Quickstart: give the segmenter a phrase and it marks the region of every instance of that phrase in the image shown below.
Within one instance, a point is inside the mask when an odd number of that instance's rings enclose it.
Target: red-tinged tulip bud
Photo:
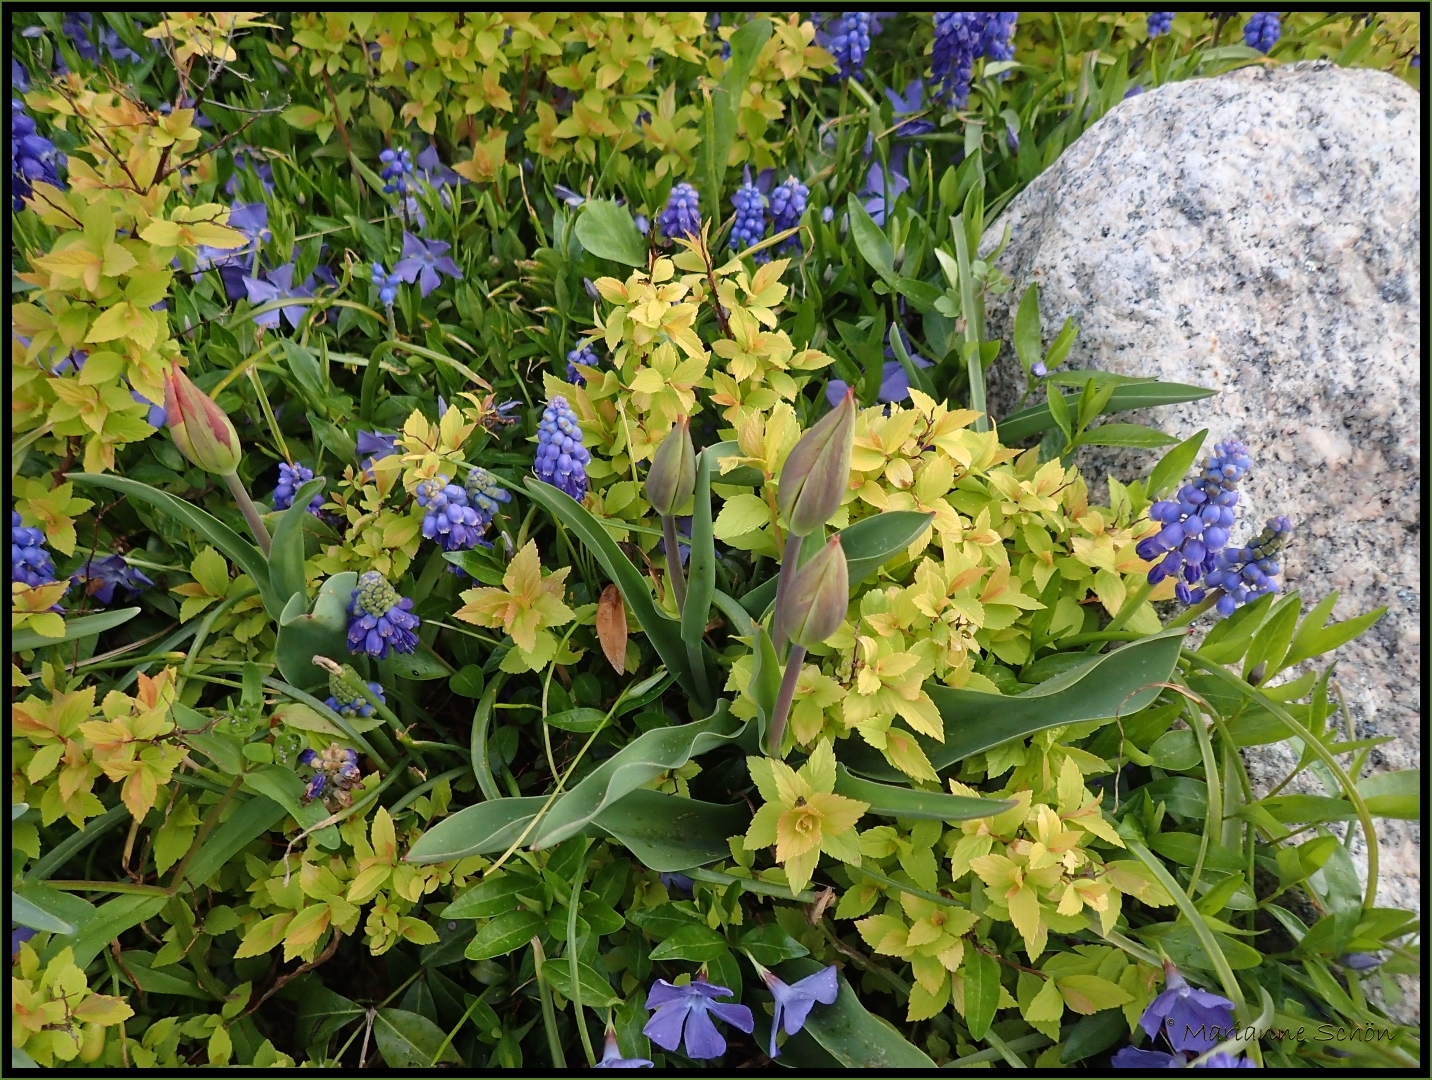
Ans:
[[[837,511],[848,488],[856,411],[853,392],[848,390],[844,400],[805,434],[788,455],[781,472],[779,483],[779,506],[793,535],[804,536],[825,524]]]
[[[222,476],[229,476],[236,473],[242,454],[237,434],[230,420],[214,401],[194,384],[175,362],[166,377],[165,386],[166,422],[174,443],[186,458],[201,469]]]
[[[803,648],[819,646],[839,628],[845,617],[849,601],[849,581],[847,561],[837,533],[805,564],[797,569],[786,593],[780,597],[774,616],[773,636],[778,640],[784,638]]]
[[[690,434],[688,418],[682,415],[657,448],[647,475],[645,489],[648,500],[657,514],[664,517],[674,515],[679,507],[691,497],[695,487],[695,452]]]

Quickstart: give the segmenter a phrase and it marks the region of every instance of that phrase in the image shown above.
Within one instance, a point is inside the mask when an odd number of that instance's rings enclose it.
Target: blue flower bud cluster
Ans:
[[[534,472],[538,479],[557,487],[578,502],[583,500],[587,491],[588,479],[585,467],[590,461],[590,452],[583,447],[583,437],[575,414],[564,397],[556,396],[551,399],[543,412],[538,429],[538,443],[534,463]]]
[[[600,365],[600,360],[590,340],[581,343],[567,354],[567,382],[577,386],[585,386],[586,380],[575,365],[579,364],[589,367],[596,367]]]
[[[386,658],[390,650],[402,653],[413,653],[419,642],[414,632],[420,625],[419,618],[411,614],[413,600],[400,596],[379,572],[370,570],[361,575],[347,607],[350,617],[346,641],[353,654],[366,653],[379,659]]]
[[[1265,54],[1269,52],[1279,39],[1281,31],[1280,16],[1279,12],[1254,12],[1245,25],[1243,32],[1245,44]]]
[[[940,85],[936,96],[961,108],[966,107],[974,60],[982,56],[997,61],[1013,59],[1012,37],[1017,20],[1017,12],[934,12],[935,41],[932,56],[932,77]]]
[[[1149,518],[1163,526],[1158,533],[1141,541],[1135,549],[1139,557],[1156,565],[1149,571],[1148,582],[1156,586],[1166,578],[1182,574],[1176,592],[1182,603],[1195,603],[1202,597],[1192,589],[1216,565],[1217,557],[1228,541],[1239,496],[1236,485],[1252,466],[1246,446],[1237,439],[1219,443],[1205,460],[1202,474],[1197,480],[1181,486],[1174,499],[1154,503],[1149,510]]]
[[[481,468],[473,468],[469,473],[465,485],[469,504],[477,513],[483,535],[487,532],[501,507],[511,501],[511,492],[504,488],[490,472]],[[484,546],[491,546],[490,541],[478,540]]]
[[[365,719],[373,715],[375,711],[374,707],[366,698],[352,690],[342,690],[344,697],[340,699],[335,692],[325,699],[324,705],[343,717]],[[375,682],[368,682],[367,687],[380,701],[386,703],[385,696],[381,685]],[[303,759],[313,751],[306,751],[300,757],[300,763],[310,764]]]
[[[17,212],[23,210],[25,200],[31,196],[34,182],[44,182],[59,188],[65,187],[59,171],[65,164],[65,156],[59,153],[51,141],[38,133],[34,119],[26,112],[23,101],[17,96],[12,98],[11,145],[12,175],[12,209]]]
[[[778,233],[797,226],[808,205],[809,188],[792,176],[773,189],[770,200],[774,231]],[[796,234],[781,243],[782,250],[800,250],[802,246],[800,236]]]
[[[299,765],[315,769],[315,773],[306,786],[302,799],[305,804],[316,799],[333,797],[341,807],[351,805],[350,790],[361,781],[358,755],[354,750],[331,744],[320,753],[307,748],[299,755]]]
[[[12,511],[11,537],[12,553],[12,580],[34,587],[54,582],[56,578],[52,559],[44,544],[45,537],[41,529],[24,526],[19,511]]]
[[[469,505],[467,492],[462,486],[450,482],[448,477],[440,475],[418,483],[416,490],[416,502],[426,510],[421,527],[422,534],[425,538],[436,540],[444,551],[469,550],[481,540],[485,526],[476,510]],[[460,568],[451,565],[452,572],[461,573]]]
[[[371,282],[379,288],[379,299],[385,305],[392,305],[396,298],[398,285],[403,281],[397,273],[388,273],[380,262],[373,262]]]
[[[1168,34],[1171,28],[1176,13],[1169,11],[1167,12],[1149,12],[1147,18],[1147,34],[1150,39]]]
[[[736,212],[729,243],[731,250],[743,250],[759,242],[766,232],[766,210],[768,202],[757,186],[748,180],[733,195],[732,202]],[[765,261],[769,259],[768,251],[757,253],[757,261]]]
[[[315,478],[312,470],[302,465],[291,465],[282,461],[279,465],[279,480],[272,497],[272,504],[275,510],[287,510],[291,505],[300,486]],[[321,492],[311,499],[307,511],[314,516],[320,516],[324,500]]]
[[[872,28],[872,12],[848,12],[839,15],[828,23],[825,32],[828,39],[823,45],[837,61],[839,79],[862,79],[865,60],[870,49]],[[878,21],[874,23],[875,33],[879,31]]]
[[[659,224],[662,234],[669,239],[674,238],[693,238],[699,234],[701,223],[698,192],[691,184],[682,182],[675,185],[672,189],[665,208],[659,216]]]
[[[1282,569],[1275,559],[1291,531],[1291,523],[1285,515],[1268,520],[1262,532],[1248,545],[1238,548],[1227,548],[1218,554],[1216,567],[1206,575],[1206,585],[1223,590],[1216,604],[1219,613],[1225,616],[1232,614],[1237,607],[1268,593],[1278,591],[1277,577]]]
[[[380,161],[383,165],[380,175],[386,182],[383,189],[385,193],[406,196],[413,188],[408,178],[413,175],[415,168],[411,152],[406,149],[401,150],[385,149],[380,153]]]

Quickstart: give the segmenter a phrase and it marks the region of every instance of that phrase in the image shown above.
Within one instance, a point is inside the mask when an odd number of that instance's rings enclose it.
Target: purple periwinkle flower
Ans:
[[[1281,31],[1279,12],[1266,11],[1253,13],[1244,27],[1243,36],[1245,44],[1254,49],[1265,54],[1269,52],[1279,39]]]
[[[149,410],[146,419],[148,424],[157,429],[165,426],[167,413],[162,403],[156,404],[136,391],[131,389],[130,393],[133,400],[138,403],[147,406]]]
[[[590,453],[582,444],[583,437],[576,416],[563,396],[556,396],[551,399],[543,412],[538,429],[534,471],[537,478],[560,489],[580,503],[584,498],[589,484],[585,466],[591,461]]]
[[[561,184],[554,184],[554,193],[558,200],[571,209],[579,208],[586,200],[585,196]]]
[[[360,460],[360,468],[366,472],[371,471],[374,462],[378,460],[398,453],[397,444],[398,436],[374,432],[358,431],[356,441],[356,453]]]
[[[751,1010],[744,1005],[716,1003],[715,998],[735,996],[731,990],[699,978],[686,985],[679,986],[659,978],[649,992],[644,1008],[653,1012],[642,1033],[666,1050],[673,1051],[682,1044],[684,1031],[686,1055],[694,1060],[709,1060],[725,1053],[726,1041],[713,1024],[712,1015],[747,1033],[753,1030],[754,1022]]]
[[[882,367],[882,379],[876,401],[890,405],[908,400],[910,387],[908,374],[899,359],[886,359]],[[825,396],[833,409],[844,399],[850,385],[839,379],[832,379],[827,384]],[[919,354],[909,344],[908,337],[901,332],[901,339],[913,364],[920,369],[932,366],[932,362]],[[893,347],[888,344],[883,352],[886,357],[895,357]],[[887,343],[890,336],[887,331]]]
[[[1188,1060],[1183,1053],[1173,1054],[1161,1051],[1140,1049],[1132,1046],[1125,1046],[1118,1050],[1111,1058],[1112,1067],[1123,1069],[1162,1069],[1185,1068]]]
[[[689,898],[693,895],[693,882],[691,878],[679,873],[662,872],[658,874],[660,883],[670,892]]]
[[[21,946],[33,938],[39,932],[33,928],[22,926],[12,928],[11,942],[12,948],[12,957],[19,953]]]
[[[909,180],[900,172],[896,163],[892,160],[890,190],[887,197],[884,173],[879,163],[873,163],[868,171],[865,187],[861,192],[864,208],[877,225],[884,226],[887,211],[902,192],[909,188]]]
[[[41,529],[24,526],[20,512],[12,510],[11,538],[12,552],[12,579],[33,588],[56,581],[54,563],[48,551],[44,546],[45,536]]]
[[[832,1004],[837,998],[839,989],[836,966],[831,965],[792,984],[787,984],[769,970],[756,964],[758,970],[775,1001],[775,1009],[772,1021],[768,1055],[773,1059],[779,1056],[776,1033],[783,1028],[788,1036],[792,1036],[801,1030],[815,1003]]]
[[[243,174],[248,171],[257,178],[262,189],[266,193],[272,192],[274,188],[273,167],[267,160],[257,157],[252,149],[236,148],[232,153],[234,170],[225,185],[225,193],[232,197],[237,197],[242,186]]]
[[[263,278],[252,276],[243,276],[243,282],[249,301],[257,306],[293,298],[309,298],[313,293],[301,286],[295,287],[292,282],[295,267],[292,261],[264,273]],[[297,329],[306,311],[306,305],[288,305],[258,315],[255,321],[260,327],[273,328],[279,325],[280,315],[287,320],[292,328]]]
[[[1224,1050],[1209,1056],[1207,1060],[1195,1066],[1199,1068],[1220,1069],[1251,1069],[1259,1067],[1250,1059],[1229,1053]]]
[[[669,239],[694,237],[700,233],[701,219],[698,193],[692,185],[683,182],[675,185],[672,189],[665,208],[659,216],[658,223],[663,235]]]
[[[267,206],[264,202],[246,203],[236,201],[231,205],[228,226],[244,234],[247,244],[239,249],[223,249],[206,246],[198,247],[195,256],[195,272],[218,269],[227,296],[231,301],[247,297],[246,276],[258,274],[258,261],[262,244],[271,237],[267,220]],[[302,295],[312,294],[306,286],[297,291]]]
[[[1339,962],[1343,967],[1359,972],[1370,970],[1377,967],[1383,962],[1381,958],[1374,954],[1363,952],[1345,954],[1339,958]]]
[[[365,653],[380,659],[386,658],[390,649],[402,653],[414,653],[419,642],[414,632],[420,624],[419,618],[411,614],[412,599],[401,597],[379,572],[370,570],[361,575],[347,609],[350,615],[347,637],[350,652]]]
[[[653,1062],[647,1059],[635,1058],[628,1059],[622,1057],[617,1041],[616,1033],[613,1027],[609,1026],[606,1029],[604,1050],[602,1058],[594,1067],[611,1069],[620,1068],[653,1068]]]
[[[890,88],[885,89],[885,93],[892,106],[895,122],[897,127],[896,138],[909,138],[930,133],[935,130],[935,124],[927,118],[909,119],[924,111],[924,95],[925,87],[923,79],[916,79],[908,84],[903,95]]]
[[[452,247],[449,243],[437,240],[425,241],[405,230],[403,240],[403,258],[395,264],[394,273],[406,283],[419,282],[421,295],[425,298],[441,284],[442,273],[461,281],[463,276],[459,266],[445,253]]]
[[[26,111],[24,103],[18,95],[12,98],[11,146],[12,209],[17,212],[23,209],[25,200],[31,196],[34,182],[44,182],[63,190],[64,184],[59,171],[66,167],[66,159],[50,140],[39,134],[35,121]]]
[[[1145,1010],[1139,1022],[1145,1033],[1154,1038],[1161,1032],[1175,1050],[1185,1050],[1200,1053],[1207,1051],[1231,1034],[1235,1025],[1232,1002],[1220,995],[1190,986],[1172,963],[1165,962],[1166,987]]]
[[[121,555],[115,554],[96,559],[92,556],[71,576],[75,583],[84,583],[86,593],[105,606],[113,601],[115,588],[123,588],[127,596],[133,596],[155,584],[141,570],[129,566]]]

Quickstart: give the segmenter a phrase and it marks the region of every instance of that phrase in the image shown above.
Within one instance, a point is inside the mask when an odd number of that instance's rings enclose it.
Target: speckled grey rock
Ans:
[[[990,333],[1010,341],[1012,312],[1027,283],[1037,280],[1046,343],[1070,315],[1081,329],[1068,364],[1215,388],[1218,397],[1138,417],[1182,438],[1207,426],[1207,447],[1222,438],[1243,437],[1251,449],[1256,469],[1243,485],[1246,523],[1286,512],[1297,530],[1283,562],[1286,582],[1312,602],[1334,588],[1342,593],[1334,615],[1342,619],[1386,604],[1389,613],[1364,638],[1338,651],[1338,677],[1359,736],[1396,736],[1372,754],[1371,771],[1420,768],[1421,154],[1420,104],[1417,93],[1389,74],[1316,62],[1239,72],[1170,86],[1126,100],[1094,126],[1017,198],[984,239],[987,252],[1008,220],[1012,242],[998,262],[1015,286],[991,305]],[[1382,869],[1379,903],[1420,910],[1420,828],[1417,822],[1379,821]],[[1079,458],[1090,476],[1141,476],[1155,459],[1145,451]],[[1010,410],[1024,381],[1008,349],[991,374],[991,405],[996,416]],[[1277,779],[1282,762],[1273,748],[1250,755],[1258,779]]]

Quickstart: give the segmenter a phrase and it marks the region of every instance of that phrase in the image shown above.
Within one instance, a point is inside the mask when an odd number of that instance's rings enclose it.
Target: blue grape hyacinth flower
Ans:
[[[679,986],[659,978],[648,993],[645,1008],[653,1013],[642,1033],[666,1050],[673,1051],[682,1045],[684,1035],[686,1056],[696,1060],[709,1060],[725,1053],[726,1042],[711,1020],[712,1015],[748,1034],[754,1029],[754,1019],[750,1009],[744,1005],[716,1003],[715,998],[734,996],[730,989],[699,978],[684,986]]]
[[[665,208],[659,216],[658,222],[662,235],[670,239],[695,237],[700,233],[701,221],[698,192],[691,184],[682,182],[673,186]]]
[[[20,512],[12,510],[11,538],[12,552],[12,579],[32,587],[36,587],[56,581],[55,570],[50,553],[44,546],[45,536],[41,529],[24,526]]]
[[[1149,585],[1157,585],[1166,578],[1182,574],[1176,594],[1182,603],[1196,603],[1204,597],[1202,590],[1194,588],[1217,564],[1218,557],[1228,541],[1239,496],[1237,484],[1252,466],[1246,446],[1239,440],[1227,440],[1217,444],[1212,454],[1205,458],[1202,474],[1198,479],[1182,486],[1173,499],[1156,502],[1149,509],[1150,519],[1163,525],[1158,533],[1139,542],[1135,549],[1140,558],[1157,564],[1148,572]]]
[[[290,507],[299,488],[315,477],[313,471],[302,464],[292,465],[282,461],[279,465],[279,479],[272,497],[272,504],[275,510],[282,511]],[[321,492],[311,499],[308,506],[308,512],[315,516],[320,516],[324,500]]]
[[[1171,29],[1174,20],[1175,12],[1150,12],[1147,16],[1147,33],[1149,38],[1156,38],[1168,34]]]
[[[1254,12],[1243,28],[1243,36],[1245,44],[1265,54],[1269,52],[1279,39],[1281,31],[1280,12]]]
[[[347,607],[350,618],[347,635],[348,646],[354,654],[364,653],[380,659],[386,658],[390,650],[402,653],[413,653],[419,643],[414,631],[420,626],[420,620],[410,612],[414,601],[400,596],[379,572],[370,570],[361,575]]]
[[[130,567],[124,558],[117,553],[97,559],[91,556],[70,578],[77,584],[83,583],[86,594],[95,598],[99,603],[107,606],[113,601],[116,588],[123,588],[127,596],[134,596],[145,589],[153,586],[154,582],[138,568]]]
[[[1249,544],[1239,548],[1226,548],[1219,553],[1214,567],[1207,575],[1205,580],[1208,587],[1223,590],[1216,604],[1219,614],[1230,616],[1238,607],[1263,595],[1278,591],[1277,577],[1282,569],[1275,558],[1291,531],[1291,523],[1285,515],[1268,520],[1260,535]]]
[[[740,251],[759,243],[766,232],[768,199],[752,181],[747,169],[745,181],[732,196],[732,203],[735,210],[735,215],[728,247],[734,251]],[[765,261],[769,259],[768,251],[757,253],[756,261]]]
[[[334,693],[324,700],[324,704],[333,711],[347,718],[359,718],[366,719],[375,713],[374,705],[362,696],[355,693],[350,700],[340,700]],[[381,701],[386,701],[382,686],[375,682],[368,682],[367,687]],[[305,761],[302,754],[299,761],[304,764],[310,764],[312,759]],[[314,751],[305,751],[304,755],[312,755]],[[354,764],[356,768],[356,753]]]
[[[932,77],[939,84],[937,97],[961,109],[967,105],[974,60],[982,56],[997,62],[1013,58],[1012,38],[1017,19],[1017,12],[944,11],[934,13],[935,40],[932,55]]]
[[[25,200],[32,195],[34,182],[43,182],[61,189],[65,186],[59,170],[65,167],[66,159],[56,148],[52,141],[39,134],[34,120],[26,111],[23,101],[17,96],[12,98],[11,147],[12,209],[17,212],[24,209]]]
[[[556,396],[551,399],[544,410],[538,428],[537,449],[534,461],[534,472],[538,479],[555,486],[580,503],[584,498],[589,484],[585,466],[590,462],[590,454],[582,444],[583,437],[575,414],[564,397]]]
[[[512,494],[497,481],[496,477],[485,469],[475,467],[470,471],[465,484],[469,504],[477,514],[483,535],[489,529],[501,507],[511,501]],[[477,542],[490,548],[490,542],[481,539]]]
[[[371,283],[378,287],[380,302],[387,306],[391,306],[396,299],[398,285],[402,282],[402,278],[396,273],[389,274],[381,263],[376,261],[372,264]]]
[[[421,296],[425,298],[441,284],[441,275],[445,274],[458,280],[463,278],[462,272],[452,258],[446,254],[450,250],[451,244],[440,240],[425,241],[405,230],[403,237],[403,258],[395,264],[394,274],[406,283],[419,282]]]
[[[379,176],[386,181],[383,189],[385,193],[392,194],[405,195],[413,188],[408,178],[415,172],[412,153],[408,149],[397,150],[389,148],[382,151],[379,156],[383,167]]]
[[[826,20],[817,36],[817,43],[831,53],[837,64],[836,78],[863,80],[865,63],[871,46],[871,37],[880,33],[880,20],[886,16],[876,12],[845,12]]]
[[[809,188],[792,175],[772,190],[770,197],[770,205],[774,231],[778,233],[798,226],[808,204]],[[801,236],[798,232],[781,243],[782,250],[802,250]]]
[[[468,496],[464,487],[450,482],[448,476],[440,475],[420,482],[415,491],[417,504],[426,510],[421,527],[422,535],[429,539],[436,540],[444,552],[470,549],[481,540],[485,525],[477,511],[468,504]],[[462,569],[449,563],[449,572],[462,573]]]
[[[587,380],[577,368],[577,364],[593,368],[599,366],[600,360],[593,346],[593,342],[589,340],[581,342],[567,354],[567,381],[577,386],[585,386]]]

